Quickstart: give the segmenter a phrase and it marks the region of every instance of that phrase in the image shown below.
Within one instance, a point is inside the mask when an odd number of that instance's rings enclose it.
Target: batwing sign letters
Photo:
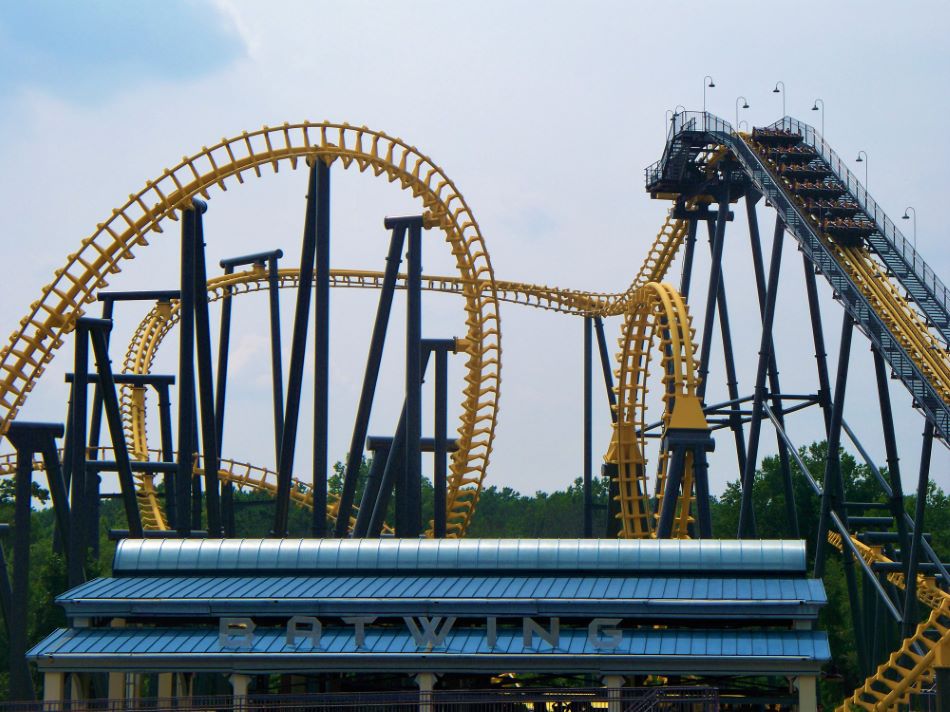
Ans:
[[[455,616],[404,616],[401,620],[419,649],[431,650],[443,647],[457,620]],[[321,649],[323,625],[319,619],[313,616],[299,615],[288,620],[285,629],[285,641],[287,646],[297,649]],[[257,626],[251,618],[244,617],[220,618],[219,631],[219,642],[222,647],[236,649],[253,647]],[[612,650],[621,643],[623,631],[618,627],[623,620],[616,618],[593,618],[587,627],[589,645],[598,650]],[[550,617],[546,627],[532,617],[521,617],[522,640],[525,647],[534,647],[536,638],[554,648],[558,647],[560,636],[560,618]],[[355,646],[360,651],[372,651],[367,642],[367,628],[379,619],[373,616],[342,617],[343,624],[352,627]],[[498,617],[486,617],[483,629],[485,642],[490,651],[496,648],[498,636]],[[466,625],[466,633],[473,629]]]

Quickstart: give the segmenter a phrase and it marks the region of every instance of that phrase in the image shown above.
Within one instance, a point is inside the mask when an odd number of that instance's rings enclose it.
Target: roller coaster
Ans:
[[[582,318],[585,325],[584,452],[592,452],[592,367],[599,354],[612,424],[601,469],[609,484],[607,534],[627,538],[711,538],[708,460],[715,431],[728,430],[735,442],[741,494],[739,538],[755,537],[754,478],[765,424],[774,429],[785,491],[788,536],[800,537],[792,484],[803,477],[820,506],[815,575],[822,576],[831,551],[842,555],[861,666],[868,679],[838,709],[893,710],[930,687],[950,661],[950,576],[922,530],[933,440],[947,444],[950,433],[950,307],[945,286],[814,128],[791,117],[745,133],[709,113],[681,112],[673,115],[661,159],[644,171],[647,193],[672,203],[666,218],[629,288],[612,294],[497,280],[481,229],[456,184],[429,158],[398,138],[351,124],[305,123],[266,127],[203,148],[146,184],[86,237],[24,316],[0,354],[0,431],[14,448],[0,460],[0,474],[17,476],[13,587],[3,582],[14,688],[26,695],[26,624],[9,615],[27,600],[30,488],[34,471],[45,471],[72,586],[82,582],[85,557],[98,529],[99,472],[116,472],[130,536],[235,536],[234,489],[264,491],[274,498],[274,536],[287,535],[290,504],[311,510],[313,536],[464,536],[476,510],[492,454],[501,388],[501,303],[525,306]],[[328,363],[330,289],[373,289],[380,295],[351,444],[339,494],[327,492],[327,367],[315,373],[313,477],[293,476],[308,326],[313,316],[317,365]],[[214,195],[284,167],[307,171],[308,189],[300,266],[280,267],[280,249],[222,261],[223,275],[209,277],[204,252],[203,216]],[[272,467],[229,460],[222,455],[232,301],[258,291],[269,296],[276,465]],[[331,170],[352,169],[394,182],[421,203],[418,215],[385,220],[391,235],[385,270],[329,269],[329,194]],[[801,252],[817,370],[814,393],[789,395],[781,389],[774,338],[784,236],[792,235]],[[751,393],[740,392],[727,306],[723,257],[726,228],[739,201],[744,203],[760,318],[758,359]],[[395,290],[407,293],[405,402],[391,437],[369,437],[368,428]],[[853,332],[866,336],[873,356],[887,471],[879,470],[843,416]],[[173,291],[113,292],[106,287],[126,262],[173,223],[181,224],[181,282]],[[888,376],[904,384],[924,425],[915,517],[906,514]],[[55,355],[70,342],[75,348],[66,425],[26,422],[16,416]],[[819,409],[828,442],[828,463],[820,481],[806,468],[785,424],[788,415]],[[426,291],[459,296],[466,332],[458,338],[422,339],[421,296]],[[847,438],[862,455],[881,489],[878,502],[846,502],[838,451]],[[114,305],[117,301],[150,302],[115,373],[108,356]],[[829,373],[817,276],[825,277],[843,311],[836,377]],[[423,275],[420,256],[424,231],[442,233],[456,264],[456,275]],[[454,438],[448,437],[446,376],[450,354],[462,355],[461,413]],[[707,223],[711,271],[704,298],[689,299],[699,224]],[[707,404],[714,328],[718,320],[729,401]],[[435,436],[421,437],[422,381],[432,356],[435,362]],[[292,343],[285,380],[278,307],[281,289],[295,295]],[[421,521],[422,452],[433,453],[433,520]],[[179,342],[178,374],[155,373],[158,351],[174,330]],[[766,263],[757,223],[760,203],[776,212],[770,259]],[[592,533],[591,456],[584,472],[586,534]],[[221,328],[214,362],[208,309],[220,303]],[[619,318],[619,351],[611,357],[603,323]],[[649,414],[651,372],[662,382],[661,412]],[[361,499],[355,502],[365,449],[374,454]],[[170,388],[177,387],[177,429],[173,440]],[[701,335],[692,327],[689,305],[703,312]],[[877,615],[893,619],[882,634],[873,634]],[[675,259],[682,268],[678,287],[668,282]],[[86,315],[96,301],[104,305],[101,318]],[[159,435],[146,421],[157,410]],[[919,623],[918,601],[930,614]]]

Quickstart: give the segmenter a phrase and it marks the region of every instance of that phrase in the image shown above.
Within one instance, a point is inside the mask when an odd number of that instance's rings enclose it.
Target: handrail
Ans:
[[[950,313],[950,295],[947,288],[893,222],[870,195],[854,174],[813,127],[797,119],[787,116],[767,128],[787,130],[802,135],[805,144],[813,147],[832,170],[838,180],[844,185],[863,211],[874,223],[881,234],[944,311]],[[944,339],[948,340],[948,333],[944,332]]]

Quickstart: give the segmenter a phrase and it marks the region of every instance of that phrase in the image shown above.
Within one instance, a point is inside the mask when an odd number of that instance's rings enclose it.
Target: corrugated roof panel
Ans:
[[[717,540],[613,540],[551,539],[494,540],[460,539],[425,540],[405,539],[311,539],[177,540],[125,539],[118,544],[114,561],[114,572],[125,575],[153,572],[296,571],[417,570],[492,571],[536,571],[557,570],[622,572],[652,570],[677,571],[805,571],[805,554],[803,541]]]
[[[323,669],[402,669],[400,660],[428,660],[428,669],[453,669],[453,665],[472,666],[472,662],[456,663],[452,660],[481,658],[481,670],[493,660],[525,670],[544,669],[546,658],[570,656],[572,669],[595,668],[617,658],[638,669],[661,664],[691,670],[741,669],[752,673],[764,670],[814,670],[830,658],[826,634],[813,631],[735,631],[656,629],[626,630],[619,646],[609,649],[593,647],[584,628],[562,628],[556,649],[535,635],[533,644],[525,647],[520,628],[499,628],[496,648],[489,649],[484,628],[457,628],[449,632],[442,647],[418,646],[407,630],[396,628],[367,628],[364,649],[357,650],[352,628],[325,628],[318,649],[301,640],[289,646],[282,629],[258,628],[250,648],[222,646],[216,630],[82,628],[56,631],[27,654],[44,669],[172,669],[261,670],[288,669],[293,665],[319,666]]]
[[[57,598],[71,616],[141,617],[151,615],[256,615],[264,604],[275,614],[344,615],[380,614],[398,609],[400,615],[410,610],[424,614],[430,609],[452,610],[460,614],[525,615],[543,611],[545,615],[649,616],[651,607],[662,602],[669,615],[726,617],[757,616],[813,618],[827,599],[821,581],[789,578],[699,579],[684,577],[645,577],[637,579],[597,576],[494,577],[486,576],[449,577],[445,576],[292,576],[144,577],[132,579],[122,578],[101,579],[94,588],[85,584]]]

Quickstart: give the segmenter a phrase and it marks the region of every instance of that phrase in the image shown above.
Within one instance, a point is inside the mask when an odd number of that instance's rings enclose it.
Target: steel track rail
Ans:
[[[178,212],[188,208],[193,197],[211,198],[211,190],[226,190],[229,184],[242,183],[249,177],[261,177],[263,167],[277,172],[282,165],[294,168],[307,161],[320,160],[386,177],[421,200],[427,226],[442,228],[464,282],[466,341],[471,347],[466,353],[467,386],[462,409],[475,415],[465,424],[452,465],[463,470],[455,480],[467,484],[454,494],[455,508],[449,515],[449,531],[463,531],[474,507],[490,457],[495,432],[500,376],[500,335],[498,305],[493,290],[476,290],[473,284],[495,280],[487,249],[474,215],[453,182],[429,158],[398,138],[350,124],[304,122],[264,128],[226,139],[179,162],[144,187],[85,238],[32,305],[0,353],[0,434],[4,433],[69,332],[100,289],[153,234],[162,233],[165,219],[178,220]]]

